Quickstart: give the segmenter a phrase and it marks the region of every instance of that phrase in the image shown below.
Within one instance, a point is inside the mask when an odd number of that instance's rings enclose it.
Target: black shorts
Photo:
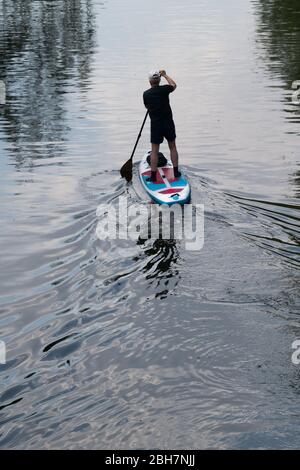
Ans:
[[[151,121],[151,143],[156,144],[161,144],[165,137],[168,142],[173,141],[176,139],[176,135],[175,126],[173,119],[167,119],[169,120],[159,121],[160,122]]]

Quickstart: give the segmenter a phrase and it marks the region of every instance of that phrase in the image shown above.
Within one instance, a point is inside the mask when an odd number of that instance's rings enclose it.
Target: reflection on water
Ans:
[[[68,129],[66,119],[68,103],[66,93],[72,93],[74,88],[78,88],[84,93],[87,86],[91,67],[91,60],[95,43],[95,25],[91,0],[72,1],[68,0],[39,2],[16,0],[1,0],[0,27],[1,32],[0,51],[1,60],[0,69],[0,79],[6,82],[7,94],[7,105],[2,113],[3,127],[6,134],[6,140],[10,144],[7,148],[12,150],[17,166],[28,165],[35,159],[56,156],[66,150],[63,145]]]
[[[149,281],[149,286],[153,286],[155,290],[155,298],[165,298],[168,294],[169,290],[172,292],[177,286],[179,281],[180,275],[179,271],[176,267],[179,260],[180,254],[176,245],[176,240],[162,240],[158,239],[158,240],[147,242],[150,246],[145,247],[144,252],[149,259],[142,270],[145,274],[145,278]],[[142,245],[146,244],[143,240]]]
[[[274,74],[280,74],[285,80],[289,86],[294,80],[298,80],[300,76],[299,50],[300,40],[300,31],[299,24],[300,6],[298,0],[291,0],[287,2],[284,0],[253,0],[258,21],[257,26],[257,32],[259,41],[261,41],[261,47],[267,55],[264,59],[268,59],[270,71]]]
[[[299,78],[299,46],[298,2],[195,0],[189,2],[153,0],[146,5],[137,0],[102,2],[96,0],[0,1],[0,78],[7,83],[7,105],[0,108],[1,204],[0,339],[7,343],[7,363],[0,366],[0,448],[299,448],[299,371],[291,362],[291,344],[299,335],[299,220],[298,109],[289,104],[291,81]],[[172,100],[183,167],[193,187],[193,202],[205,205],[205,243],[201,252],[188,251],[180,240],[98,240],[95,232],[98,221],[96,211],[98,204],[118,204],[118,196],[127,196],[129,205],[147,202],[139,183],[136,164],[132,186],[119,179],[119,168],[129,156],[143,113],[141,94],[147,84],[141,79],[157,62],[158,58],[180,84]],[[142,137],[135,161],[149,144],[148,128]],[[161,11],[154,28],[148,16]]]
[[[287,2],[283,0],[253,0],[257,22],[257,35],[259,47],[262,51],[262,58],[268,70],[273,81],[277,79],[282,80],[281,87],[285,90],[284,99],[286,118],[291,124],[300,124],[300,107],[292,104],[292,85],[300,76],[300,63],[299,59],[300,41],[300,26],[299,21],[300,5],[297,0]],[[293,204],[268,201],[262,201],[245,198],[238,198],[242,206],[250,213],[259,219],[262,229],[260,234],[251,234],[260,245],[282,257],[295,266],[299,266],[299,204]],[[295,189],[295,195],[299,198],[299,183],[298,170],[291,175],[290,179]],[[286,132],[291,133],[290,129]]]
[[[262,51],[262,56],[273,80],[276,79],[283,80],[282,86],[285,91],[285,103],[286,119],[293,123],[300,124],[300,107],[291,104],[292,85],[294,81],[299,80],[300,74],[299,49],[300,49],[300,29],[299,25],[300,5],[297,0],[286,1],[284,0],[253,0],[257,17],[257,34],[260,47]]]

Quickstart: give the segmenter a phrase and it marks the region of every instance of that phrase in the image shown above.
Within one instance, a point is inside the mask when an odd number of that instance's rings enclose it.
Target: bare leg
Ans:
[[[152,142],[151,164],[151,171],[155,171],[156,173],[158,162],[159,144],[154,144]]]
[[[173,165],[173,166],[178,168],[178,154],[176,145],[176,141],[175,140],[173,141],[169,141],[168,143],[170,151],[170,155]]]

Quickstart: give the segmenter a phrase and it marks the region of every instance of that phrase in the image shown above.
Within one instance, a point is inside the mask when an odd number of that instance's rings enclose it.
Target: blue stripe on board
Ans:
[[[148,189],[152,191],[155,191],[167,188],[165,184],[159,184],[150,182],[152,181],[148,181],[146,180],[150,177],[148,176],[144,177],[143,175],[142,177],[144,182]]]
[[[175,187],[183,187],[187,186],[188,182],[182,177],[179,178],[179,179],[170,183],[170,184],[172,188]]]
[[[191,198],[191,193],[189,193],[188,197],[186,199],[177,201],[172,201],[168,202],[162,201],[153,196],[154,195],[149,194],[149,195],[153,200],[155,202],[159,204],[159,205],[164,204],[168,204],[166,205],[171,206],[175,204],[179,204],[182,205],[190,202]]]

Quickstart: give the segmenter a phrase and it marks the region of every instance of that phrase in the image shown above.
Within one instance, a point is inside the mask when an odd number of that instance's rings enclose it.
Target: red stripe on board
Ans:
[[[184,189],[182,188],[172,188],[170,189],[159,191],[160,194],[173,194],[181,192]]]

